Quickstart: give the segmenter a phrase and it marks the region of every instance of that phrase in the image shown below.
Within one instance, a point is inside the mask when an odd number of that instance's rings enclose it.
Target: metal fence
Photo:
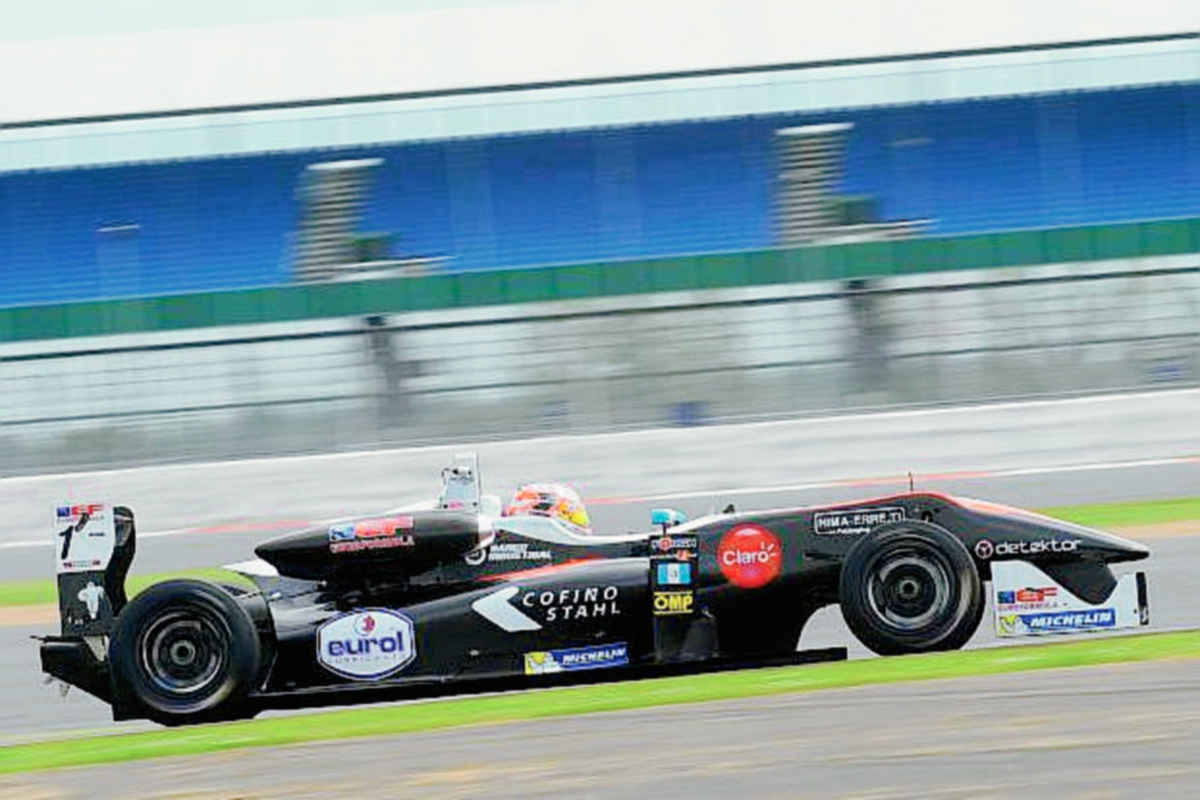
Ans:
[[[795,416],[842,410],[1193,384],[1200,376],[1200,256],[1121,262],[818,283],[279,324],[0,346],[0,473],[136,463],[337,450],[546,433],[564,433]]]

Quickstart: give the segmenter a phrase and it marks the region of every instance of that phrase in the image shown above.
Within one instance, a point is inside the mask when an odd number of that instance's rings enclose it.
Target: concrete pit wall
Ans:
[[[819,282],[387,315],[373,327],[359,317],[0,345],[0,471],[332,450],[541,433],[569,433],[808,415],[842,410],[1194,385],[1200,373],[1200,254],[1124,260],[899,276],[854,282]]]

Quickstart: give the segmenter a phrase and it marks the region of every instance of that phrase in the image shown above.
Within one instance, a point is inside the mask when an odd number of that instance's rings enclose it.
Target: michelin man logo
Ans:
[[[558,673],[564,671],[562,665],[548,652],[533,652],[525,654],[525,672],[527,675],[540,674],[547,674]]]
[[[525,675],[546,674],[624,666],[629,664],[628,647],[626,643],[613,644],[526,653],[524,657]]]
[[[105,597],[104,589],[93,582],[89,582],[87,585],[77,593],[77,598],[86,605],[89,616],[92,621],[98,619],[101,602]]]

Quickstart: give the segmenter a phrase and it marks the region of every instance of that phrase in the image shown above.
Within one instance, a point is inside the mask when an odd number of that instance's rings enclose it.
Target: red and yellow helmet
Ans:
[[[520,487],[515,494],[513,500],[504,510],[504,516],[541,516],[556,519],[573,527],[585,530],[590,530],[590,519],[579,494],[569,487],[556,484],[528,484]]]

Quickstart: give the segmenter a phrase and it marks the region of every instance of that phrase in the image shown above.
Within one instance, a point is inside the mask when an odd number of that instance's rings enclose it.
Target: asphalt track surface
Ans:
[[[488,800],[635,797],[676,798],[929,798],[1196,798],[1200,776],[1200,660],[1025,673],[861,688],[599,714],[416,734],[68,770],[0,779],[0,797],[27,798],[293,798],[484,798]]]
[[[1031,507],[1120,500],[1190,496],[1200,493],[1200,463],[1193,461],[1106,469],[1067,470],[1006,477],[961,477],[918,481],[918,488],[944,491]],[[84,729],[101,731],[146,729],[150,725],[142,722],[112,723],[106,706],[76,689],[61,699],[53,686],[43,686],[33,636],[54,631],[44,626],[0,628],[0,678],[5,688],[0,709],[0,744]],[[680,498],[630,499],[592,505],[595,526],[602,531],[646,530],[651,507],[673,505],[695,517],[733,501],[739,508],[770,508],[871,497],[907,489],[907,483],[890,480],[768,492],[725,492]],[[1195,587],[1200,586],[1200,532],[1193,535],[1152,541],[1152,558],[1133,567],[1148,572],[1153,630],[1200,627],[1200,615],[1194,600]],[[255,542],[263,540],[263,531],[250,532],[205,533],[148,539],[142,543],[134,570],[152,572],[194,566],[213,566],[247,558]],[[827,608],[814,617],[800,640],[801,647],[848,646],[852,658],[870,655],[848,632],[836,608]],[[49,547],[8,550],[3,557],[8,567],[14,555],[32,556],[21,576],[48,575]],[[996,645],[989,613],[969,647]]]

